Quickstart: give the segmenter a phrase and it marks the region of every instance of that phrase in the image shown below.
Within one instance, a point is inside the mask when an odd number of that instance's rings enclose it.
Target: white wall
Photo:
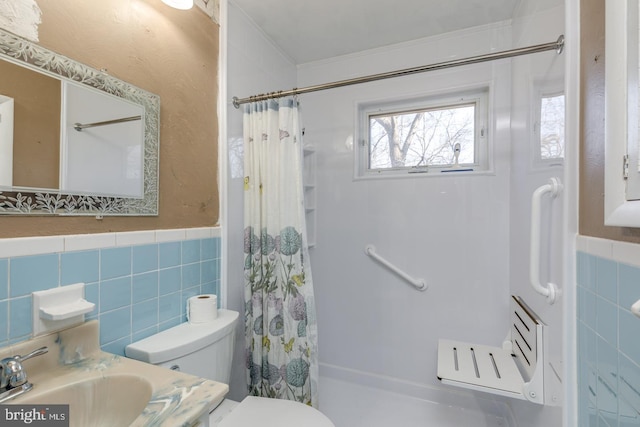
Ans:
[[[438,338],[446,338],[490,345],[500,345],[508,332],[509,288],[509,185],[511,73],[509,61],[498,61],[303,95],[301,101],[306,143],[315,146],[317,154],[317,245],[310,251],[318,312],[321,373],[338,375],[346,370],[357,370],[363,378],[378,375],[436,388],[443,388],[436,377],[436,355]],[[355,104],[360,101],[419,95],[478,84],[492,85],[490,129],[494,145],[493,173],[485,175],[405,178],[389,180],[353,181],[353,148],[348,142],[354,133]],[[436,62],[510,48],[511,30],[508,22],[320,62],[299,66],[298,85],[303,86]],[[364,246],[373,243],[380,254],[413,276],[424,278],[430,287],[426,292],[418,292],[364,254]]]
[[[242,320],[244,313],[243,254],[243,197],[242,144],[242,109],[235,109],[228,99],[227,130],[229,166],[227,170],[227,210],[225,225],[227,229],[227,239],[223,244],[227,245],[227,308],[240,312],[240,321],[237,328],[234,364],[232,370],[229,398],[240,401],[248,392],[245,381],[244,346],[244,324]],[[290,60],[286,57],[272,44],[266,38],[239,8],[229,2],[228,11],[228,33],[227,90],[229,97],[236,96],[240,98],[277,89],[295,87],[296,69]]]

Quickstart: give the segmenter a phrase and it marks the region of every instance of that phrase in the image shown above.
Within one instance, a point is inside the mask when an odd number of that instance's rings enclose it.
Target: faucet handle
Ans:
[[[48,347],[44,346],[31,352],[24,356],[17,355],[13,357],[20,362],[23,362],[31,358],[41,355],[46,354],[48,351]]]

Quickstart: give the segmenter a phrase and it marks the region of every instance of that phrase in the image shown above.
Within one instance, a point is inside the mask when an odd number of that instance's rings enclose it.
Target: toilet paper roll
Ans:
[[[203,294],[205,295],[199,295],[192,297],[187,300],[187,321],[192,324],[211,322],[217,318],[217,296],[215,295]]]

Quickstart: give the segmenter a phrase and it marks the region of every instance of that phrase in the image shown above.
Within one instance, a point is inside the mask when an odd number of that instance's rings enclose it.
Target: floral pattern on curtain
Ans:
[[[307,247],[302,174],[302,140],[297,99],[288,98],[249,104],[244,108],[244,218],[245,223],[244,238],[245,323],[247,380],[250,395],[293,400],[317,407],[317,335],[313,287]]]

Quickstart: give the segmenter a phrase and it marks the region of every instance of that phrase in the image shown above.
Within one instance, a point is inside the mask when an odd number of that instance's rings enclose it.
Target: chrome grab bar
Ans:
[[[423,279],[416,279],[407,274],[391,263],[377,254],[375,251],[375,245],[367,245],[365,248],[365,253],[372,258],[390,270],[409,283],[417,289],[421,291],[425,291],[428,287]]]
[[[557,286],[549,281],[545,286],[540,283],[540,254],[541,224],[541,199],[544,194],[550,193],[552,197],[556,197],[562,189],[562,185],[558,178],[550,178],[548,183],[536,189],[532,195],[531,212],[530,256],[530,282],[535,291],[546,297],[549,304],[554,304],[557,294]]]

